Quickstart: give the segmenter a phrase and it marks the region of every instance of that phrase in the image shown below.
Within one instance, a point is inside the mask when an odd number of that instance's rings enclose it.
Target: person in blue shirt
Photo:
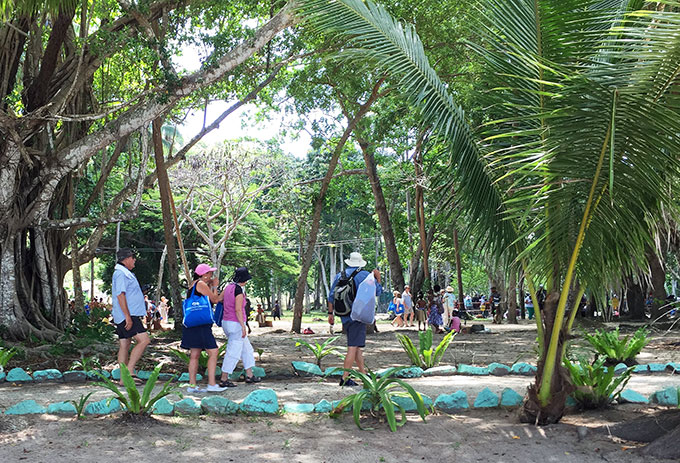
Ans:
[[[135,266],[136,256],[132,250],[124,248],[119,250],[117,254],[117,260],[112,279],[112,313],[114,322],[119,340],[118,364],[125,364],[133,377],[136,375],[135,366],[150,341],[148,334],[142,323],[142,319],[147,313],[147,308],[141,288],[137,279],[131,271]],[[135,345],[128,357],[129,348],[134,337]]]
[[[348,314],[347,316],[341,316],[343,327],[347,334],[347,353],[344,361],[343,368],[350,369],[355,363],[360,372],[365,373],[365,369],[362,349],[365,347],[366,331],[367,325],[359,321],[353,321]],[[349,259],[345,259],[346,268],[345,273],[349,276],[356,270],[365,267],[366,263],[359,252],[352,252]],[[335,288],[343,272],[339,272],[336,276],[329,292],[328,301],[328,321],[330,325],[334,325],[334,309],[333,305],[334,301],[333,297]],[[359,270],[354,277],[355,288],[358,289],[359,286],[370,273],[365,270]],[[346,370],[340,380],[340,386],[359,386],[356,382],[349,378],[349,374]],[[377,268],[372,271],[376,281],[376,296],[380,296],[382,292],[382,287],[380,284],[381,274]]]

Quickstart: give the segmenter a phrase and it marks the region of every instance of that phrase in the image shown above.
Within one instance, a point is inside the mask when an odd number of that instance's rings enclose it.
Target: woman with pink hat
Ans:
[[[218,347],[212,331],[212,321],[208,324],[192,327],[183,327],[181,348],[190,349],[189,375],[190,382],[187,393],[220,392],[226,389],[216,384],[215,376],[218,357]],[[219,302],[223,296],[217,292],[218,283],[217,278],[213,278],[213,272],[217,269],[202,263],[197,266],[194,272],[194,279],[187,294],[188,299],[193,291],[201,295],[207,296],[212,304]],[[207,369],[208,385],[205,389],[198,387],[196,378],[199,364],[199,356],[204,349],[208,354],[208,364]]]

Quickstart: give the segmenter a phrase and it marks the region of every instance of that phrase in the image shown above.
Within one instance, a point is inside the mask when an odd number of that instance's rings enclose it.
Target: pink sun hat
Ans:
[[[207,273],[216,271],[217,269],[206,264],[202,263],[195,268],[195,272],[198,276],[202,276]]]

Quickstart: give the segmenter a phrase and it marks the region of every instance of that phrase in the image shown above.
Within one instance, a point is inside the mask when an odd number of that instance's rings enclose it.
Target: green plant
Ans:
[[[315,357],[317,361],[317,365],[321,368],[321,362],[324,357],[331,354],[338,355],[342,355],[337,351],[337,347],[330,345],[334,342],[340,337],[338,335],[333,337],[329,338],[321,344],[315,342],[313,345],[305,341],[300,339],[296,339],[295,347],[300,347],[300,346],[308,348],[312,353]]]
[[[11,359],[13,357],[17,354],[17,350],[14,348],[10,348],[8,349],[4,347],[0,347],[0,372],[5,370],[4,369],[4,368]]]
[[[648,332],[645,328],[641,328],[636,331],[631,338],[630,335],[620,338],[618,326],[614,331],[596,330],[595,334],[591,335],[585,332],[582,334],[588,343],[595,349],[598,354],[606,357],[605,364],[610,364],[625,363],[629,365],[635,363],[635,358],[649,341],[647,338]]]
[[[190,355],[183,351],[175,349],[170,349],[170,352],[173,354],[186,364],[188,365],[190,361]],[[203,369],[207,368],[209,355],[205,351],[201,351],[199,358],[199,366],[203,368]],[[224,343],[218,350],[218,357],[222,357],[226,351],[227,343]]]
[[[256,351],[258,355],[258,362],[259,362],[263,361],[261,359],[263,352],[264,354],[264,349],[260,348],[259,347]]]
[[[576,388],[572,396],[581,409],[594,409],[607,407],[613,400],[618,398],[625,387],[631,376],[634,367],[630,367],[616,378],[614,368],[605,366],[605,357],[600,357],[591,365],[586,357],[578,357],[578,363],[572,363],[566,356],[563,363],[569,371],[572,381]]]
[[[77,401],[75,400],[70,400],[70,403],[72,403],[76,409],[77,414],[76,418],[81,419],[86,404],[91,395],[94,394],[94,391],[85,395],[81,395],[80,397]]]
[[[97,355],[91,356],[81,356],[81,360],[76,360],[70,365],[70,370],[80,370],[88,372],[96,368],[101,370],[101,364],[99,359]]]
[[[392,375],[405,368],[390,368],[380,377],[369,370],[366,374],[353,370],[347,370],[350,376],[359,379],[363,384],[363,389],[342,399],[330,414],[332,418],[338,417],[347,406],[352,406],[354,421],[359,428],[363,429],[360,422],[361,411],[365,401],[370,403],[370,412],[372,416],[377,416],[379,412],[383,411],[391,431],[396,431],[397,426],[403,426],[406,422],[406,414],[403,406],[393,399],[397,397],[409,397],[413,399],[416,405],[419,416],[425,421],[425,417],[429,413],[425,406],[421,395],[411,386],[404,381]],[[401,421],[396,420],[395,408],[401,412]],[[405,392],[393,393],[393,389],[402,387]]]
[[[182,399],[182,396],[177,387],[171,384],[172,380],[168,380],[161,389],[155,396],[151,397],[151,393],[157,381],[162,365],[156,366],[148,379],[141,395],[140,395],[133,378],[125,364],[121,364],[120,368],[121,378],[125,388],[127,395],[123,393],[115,383],[98,372],[94,373],[103,380],[96,384],[110,390],[116,395],[109,400],[117,398],[125,408],[128,413],[141,415],[150,413],[153,406],[157,401],[166,396],[172,394],[176,395]]]
[[[416,348],[411,339],[404,334],[396,333],[397,338],[411,361],[413,365],[426,369],[437,365],[440,361],[456,334],[454,331],[449,332],[440,342],[435,349],[432,349],[433,335],[431,327],[423,332],[419,332],[419,347]]]
[[[94,343],[109,343],[112,339],[116,328],[107,322],[111,312],[103,308],[97,307],[92,307],[89,315],[83,311],[77,312],[74,316],[72,321],[65,332],[67,339],[72,340],[73,344],[76,348],[82,348],[90,345]]]

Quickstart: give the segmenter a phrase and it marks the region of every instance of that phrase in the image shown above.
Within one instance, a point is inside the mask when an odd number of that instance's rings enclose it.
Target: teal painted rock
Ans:
[[[445,366],[439,366],[426,369],[423,373],[423,376],[450,376],[456,374],[457,370],[456,366],[447,365]]]
[[[640,364],[642,365],[636,365],[633,370],[633,373],[638,374],[648,374],[650,373],[649,366],[644,364]]]
[[[302,376],[322,376],[323,374],[322,370],[320,369],[318,365],[307,362],[297,361],[293,361],[292,364],[294,370],[297,375]]]
[[[417,378],[422,377],[424,372],[422,368],[418,367],[411,367],[399,370],[394,374],[395,377],[402,378]]]
[[[463,391],[459,390],[452,394],[442,394],[437,397],[434,402],[434,407],[446,413],[451,413],[469,409],[469,404],[467,394]]]
[[[670,362],[666,364],[666,369],[672,373],[680,373],[680,363]]]
[[[402,406],[406,412],[417,412],[417,407],[415,401],[410,397],[397,396],[393,396],[392,399],[393,402]],[[431,409],[433,402],[431,398],[427,395],[421,394],[421,398],[423,399],[424,405],[426,409]],[[397,410],[399,409],[395,407]]]
[[[174,410],[174,405],[165,397],[157,400],[152,408],[152,413],[158,415],[163,415],[168,416],[173,414]]]
[[[314,404],[308,403],[284,403],[283,408],[286,413],[299,413],[304,414],[313,413],[315,408]]]
[[[260,389],[252,391],[241,403],[240,408],[243,412],[257,413],[262,413],[273,414],[277,413],[279,408],[278,399],[275,392],[271,389]]]
[[[73,370],[71,371],[67,371],[62,374],[64,382],[70,383],[79,382],[84,382],[87,380],[87,376],[86,372],[78,370]]]
[[[189,374],[186,372],[185,372],[181,374],[179,378],[179,382],[189,382]],[[197,373],[196,378],[197,382],[201,381],[203,378],[203,376],[201,374]]]
[[[215,373],[215,377],[217,377],[221,376],[222,372],[221,368],[218,366],[217,365]],[[208,369],[206,368],[204,375],[207,379],[208,375]]]
[[[32,382],[34,379],[21,368],[17,367],[12,369],[7,373],[6,380],[8,382],[22,383],[25,382]]]
[[[490,374],[496,376],[504,376],[509,374],[511,369],[506,365],[498,363],[491,363],[487,367]]]
[[[460,364],[458,367],[458,373],[466,375],[489,375],[489,369],[486,367],[478,367],[465,364]]]
[[[160,373],[158,377],[158,381],[162,382],[173,381],[177,380],[178,376],[179,375],[168,373]]]
[[[534,366],[523,362],[519,362],[514,364],[511,368],[511,373],[521,375],[528,376],[532,376],[536,374],[537,368]]]
[[[138,378],[143,380],[146,381],[149,379],[152,373],[151,371],[143,370],[138,370],[137,375]]]
[[[5,375],[4,371],[0,371],[0,383],[4,382],[6,377],[6,373]]]
[[[192,398],[184,398],[174,404],[174,415],[199,415],[201,412],[201,406],[195,402]]]
[[[324,376],[332,376],[337,377],[342,376],[343,372],[342,368],[338,367],[328,367],[324,372]]]
[[[56,369],[48,369],[44,370],[38,370],[33,373],[33,378],[35,382],[58,381],[62,381],[63,377],[62,373]]]
[[[649,401],[646,397],[639,393],[629,389],[625,389],[620,395],[618,401],[620,403],[627,403],[648,404]]]
[[[201,408],[204,412],[219,415],[226,415],[238,413],[239,408],[238,404],[230,400],[220,396],[209,396],[211,397],[206,397],[201,400]]]
[[[568,407],[575,407],[579,404],[578,403],[570,394],[567,398],[565,402],[565,406]]]
[[[650,399],[654,403],[664,406],[678,407],[678,389],[674,387],[669,387],[667,388],[653,393]]]
[[[649,365],[648,363],[648,368],[651,373],[657,373],[664,372],[666,368],[666,364],[656,363],[650,363]]]
[[[228,379],[232,381],[236,381],[240,379],[241,377],[245,375],[245,370],[241,369],[242,370],[235,370],[231,373],[228,375]]]
[[[628,367],[626,364],[622,363],[618,363],[615,367],[614,365],[614,370],[615,374],[619,375],[625,372],[628,368]]]
[[[87,415],[106,415],[121,411],[122,409],[121,405],[118,399],[103,399],[96,402],[89,403],[86,407],[84,413]]]
[[[36,401],[31,399],[32,400],[25,400],[16,404],[5,411],[5,415],[18,415],[39,414],[43,414],[46,412],[46,408],[36,403]]]
[[[485,388],[479,393],[474,402],[473,407],[478,408],[493,408],[499,406],[499,397],[488,388]]]
[[[264,369],[265,368],[254,366],[252,369],[253,375],[257,377],[263,378],[266,377],[266,373]]]
[[[523,401],[523,396],[518,393],[510,388],[505,388],[501,394],[501,400],[500,405],[506,407],[517,407],[521,405]]]
[[[47,413],[53,415],[69,416],[73,416],[77,414],[76,407],[70,402],[59,402],[48,405],[47,409]]]
[[[87,376],[88,380],[101,381],[101,378],[97,375],[95,371],[89,371],[87,372]],[[113,378],[110,372],[106,370],[97,370],[97,374],[98,373],[104,376],[105,378],[109,379]]]
[[[121,375],[120,370],[119,368],[115,368],[111,373],[111,377],[115,380],[118,381],[121,379]]]
[[[331,402],[325,399],[322,399],[322,400],[315,404],[314,407],[314,412],[319,413],[327,413],[331,411],[333,407]]]

